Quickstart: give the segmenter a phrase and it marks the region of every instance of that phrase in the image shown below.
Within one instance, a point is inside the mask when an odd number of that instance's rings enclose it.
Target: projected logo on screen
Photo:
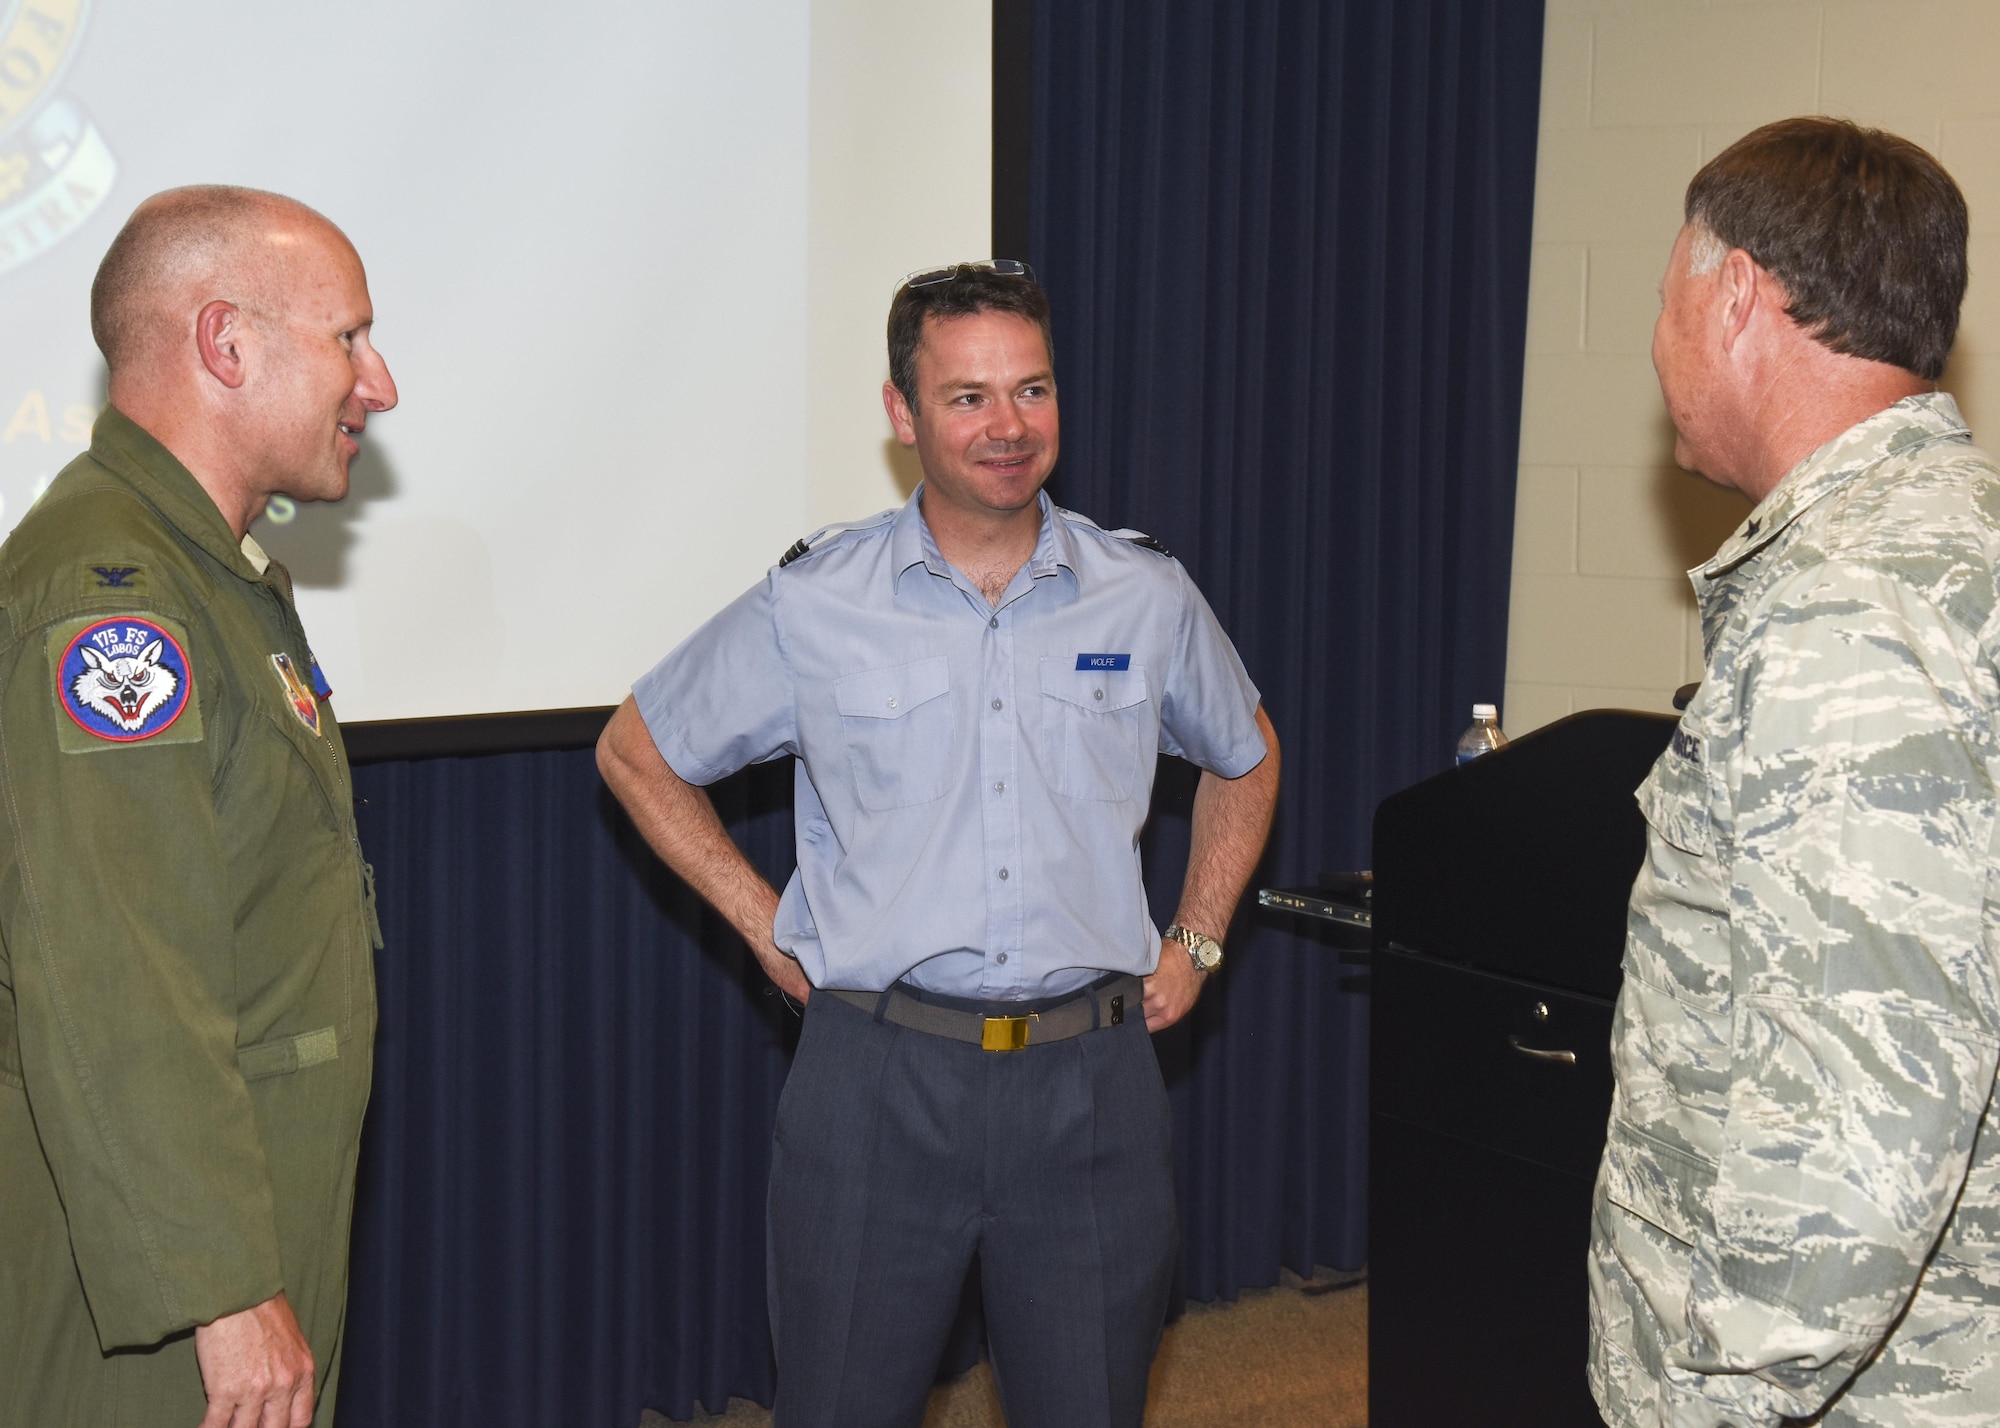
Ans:
[[[72,58],[89,8],[89,0],[0,0],[0,272],[19,266],[61,241],[105,200],[117,175],[116,163],[103,139],[78,104],[58,91],[57,84]]]

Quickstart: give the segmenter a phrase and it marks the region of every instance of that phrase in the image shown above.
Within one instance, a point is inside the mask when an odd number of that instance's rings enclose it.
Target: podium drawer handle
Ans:
[[[1575,1052],[1568,1050],[1551,1050],[1535,1048],[1523,1044],[1517,1036],[1511,1034],[1508,1039],[1510,1046],[1520,1054],[1536,1060],[1572,1066],[1576,1064]]]

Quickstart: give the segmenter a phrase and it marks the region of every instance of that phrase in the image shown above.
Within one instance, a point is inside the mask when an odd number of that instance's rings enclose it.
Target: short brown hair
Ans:
[[[1785,287],[1790,299],[1786,313],[1832,351],[1893,364],[1935,382],[1953,346],[1967,280],[1967,206],[1955,182],[1933,157],[1909,139],[1835,118],[1800,117],[1765,125],[1736,141],[1699,170],[1686,191],[1685,219],[1706,228],[1727,247],[1742,249]]]
[[[1053,347],[1049,304],[1045,292],[1031,274],[1002,274],[983,266],[961,264],[951,277],[913,287],[907,282],[896,290],[888,318],[887,335],[890,379],[914,412],[917,408],[916,357],[927,318],[948,319],[990,311],[1008,312],[1033,322],[1039,329],[1052,365]]]

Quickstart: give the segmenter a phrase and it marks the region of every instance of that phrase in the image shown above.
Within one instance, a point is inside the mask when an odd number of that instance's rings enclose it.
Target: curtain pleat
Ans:
[[[1239,647],[1285,745],[1283,801],[1259,882],[1285,884],[1368,865],[1371,811],[1382,796],[1444,767],[1474,700],[1499,700],[1503,681],[1542,34],[1542,4],[1475,0],[1041,0],[1036,9],[1031,259],[1052,295],[1064,441],[1053,497],[1103,523],[1146,529],[1183,559]],[[1248,908],[1230,932],[1230,965],[1185,1027],[1158,1038],[1176,1110],[1185,1294],[1205,1301],[1276,1281],[1279,1268],[1358,1267],[1366,1259],[1366,981],[1308,927]],[[1187,836],[1185,798],[1162,797],[1148,835],[1150,895],[1159,921],[1172,916]],[[1163,767],[1163,785],[1193,785]]]
[[[381,1018],[375,1088],[363,1141],[341,1415],[343,1425],[635,1425],[646,1407],[684,1419],[698,1406],[720,1412],[730,1395],[770,1402],[772,1378],[763,1286],[763,1211],[770,1129],[797,1025],[732,932],[656,863],[602,787],[589,751],[390,763],[355,770],[363,841],[376,868],[386,945],[377,958]],[[793,866],[789,769],[751,769],[712,790],[727,825],[761,869],[781,885]]]

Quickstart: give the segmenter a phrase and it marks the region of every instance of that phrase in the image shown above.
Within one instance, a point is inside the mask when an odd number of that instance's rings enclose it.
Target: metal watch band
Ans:
[[[1218,969],[1224,959],[1222,943],[1207,935],[1175,923],[1164,932],[1164,938],[1178,942],[1188,950],[1191,959],[1197,970],[1206,973]]]

